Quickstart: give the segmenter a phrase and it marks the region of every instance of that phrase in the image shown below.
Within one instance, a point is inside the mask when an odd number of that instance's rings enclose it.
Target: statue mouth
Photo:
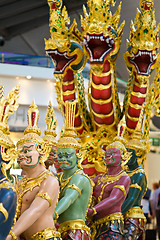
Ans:
[[[133,64],[134,64],[135,67],[137,71],[137,74],[141,75],[145,75],[148,76],[150,72],[151,66],[155,63],[154,56],[152,53],[152,51],[144,51],[138,50],[137,54],[132,53],[132,57],[129,57],[129,62]]]
[[[111,38],[110,40],[109,36],[105,37],[104,38],[103,34],[99,35],[95,35],[87,34],[86,38],[85,36],[83,42],[83,43],[85,46],[88,53],[90,57],[90,63],[103,63],[104,59],[110,52],[114,50],[115,46],[114,40]]]
[[[71,57],[70,58],[67,54],[67,52],[62,53],[60,52],[56,49],[57,50],[49,50],[48,49],[47,54],[53,59],[55,67],[54,73],[57,74],[63,74],[65,70],[67,67],[68,66],[76,59],[76,55],[75,55]]]

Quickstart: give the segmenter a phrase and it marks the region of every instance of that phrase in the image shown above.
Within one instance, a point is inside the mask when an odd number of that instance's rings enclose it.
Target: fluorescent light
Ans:
[[[25,77],[29,80],[33,77],[29,75],[28,75]]]

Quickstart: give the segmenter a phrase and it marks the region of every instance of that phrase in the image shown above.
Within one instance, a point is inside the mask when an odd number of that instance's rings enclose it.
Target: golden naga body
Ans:
[[[69,24],[68,14],[65,7],[61,11],[62,3],[60,0],[47,1],[50,7],[50,23],[51,39],[46,40],[46,51],[52,58],[55,65],[54,73],[56,80],[56,85],[59,106],[65,118],[65,101],[77,100],[75,126],[79,140],[86,152],[84,160],[82,163],[85,173],[94,176],[98,173],[106,170],[103,164],[102,146],[110,144],[117,133],[117,127],[123,115],[125,115],[126,127],[125,138],[130,139],[133,135],[140,117],[142,105],[144,109],[143,122],[144,126],[143,131],[143,139],[147,142],[149,135],[149,123],[152,106],[156,105],[156,112],[159,112],[159,76],[154,81],[153,85],[149,87],[149,78],[153,69],[156,67],[159,43],[159,38],[158,33],[159,29],[156,24],[153,0],[149,1],[144,0],[140,0],[140,10],[137,10],[137,14],[135,20],[131,22],[131,29],[129,39],[127,43],[127,50],[124,56],[127,67],[130,73],[130,76],[125,94],[122,113],[120,108],[116,78],[116,60],[119,53],[124,24],[124,22],[119,25],[121,6],[121,2],[113,15],[109,6],[114,6],[116,1],[112,0],[88,0],[88,13],[85,6],[83,7],[84,17],[81,16],[81,33],[77,28],[75,20],[69,29],[65,26]],[[89,110],[85,102],[85,92],[83,80],[80,73],[86,63],[87,58],[91,66],[90,73],[88,91],[88,102]],[[80,51],[78,53],[79,57],[77,57],[76,51]],[[156,92],[152,93],[155,86]]]

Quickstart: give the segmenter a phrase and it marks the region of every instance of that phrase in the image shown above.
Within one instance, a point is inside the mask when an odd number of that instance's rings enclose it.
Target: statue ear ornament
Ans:
[[[33,142],[36,146],[36,148],[40,155],[41,155],[40,159],[40,163],[44,165],[44,163],[47,159],[51,150],[51,146],[50,146],[40,137],[41,133],[40,129],[37,126],[38,121],[39,117],[39,111],[37,106],[35,103],[34,98],[32,102],[32,103],[29,107],[27,114],[28,123],[28,127],[26,128],[24,132],[24,136],[20,139],[19,139],[17,143],[17,147],[21,145],[26,142]]]
[[[19,106],[18,103],[19,91],[20,87],[18,86],[17,86],[13,89],[4,97],[4,89],[0,84],[0,143],[1,149],[2,163],[2,167],[1,169],[3,174],[6,176],[6,171],[12,166],[14,162],[17,157],[17,151],[16,151],[14,142],[11,139],[9,135],[9,128],[7,124],[8,117],[12,114],[17,110]]]
[[[121,154],[122,159],[121,163],[121,167],[125,170],[126,170],[127,166],[126,166],[128,162],[132,156],[132,153],[130,152],[125,152],[122,156]]]

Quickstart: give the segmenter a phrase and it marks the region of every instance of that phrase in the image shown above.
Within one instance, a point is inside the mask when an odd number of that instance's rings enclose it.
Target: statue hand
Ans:
[[[12,240],[12,236],[9,234],[5,240]]]
[[[91,216],[93,213],[93,209],[89,208],[87,214],[87,216]]]

